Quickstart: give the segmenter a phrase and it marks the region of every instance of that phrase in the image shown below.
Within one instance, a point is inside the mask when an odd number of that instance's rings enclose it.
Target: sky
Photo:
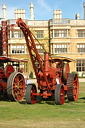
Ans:
[[[79,13],[80,17],[80,19],[83,19],[84,17],[84,13],[83,4],[85,1],[85,0],[0,0],[0,17],[1,19],[3,15],[2,14],[2,4],[6,4],[6,17],[7,21],[9,19],[15,19],[14,10],[17,9],[25,9],[25,18],[29,20],[30,20],[30,3],[32,2],[34,6],[34,12],[35,20],[46,20],[53,19],[53,10],[57,9],[61,9],[62,11],[62,18],[75,19],[76,12],[77,13]]]

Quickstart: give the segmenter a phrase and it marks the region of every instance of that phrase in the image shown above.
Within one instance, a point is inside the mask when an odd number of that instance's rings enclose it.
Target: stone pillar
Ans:
[[[33,3],[31,1],[30,6],[30,12],[31,20],[34,20],[34,16],[33,12],[34,6],[33,8]]]
[[[78,20],[79,20],[79,13],[78,13],[75,15],[75,19]]]
[[[3,21],[6,21],[6,5],[4,4],[2,5],[3,15]]]

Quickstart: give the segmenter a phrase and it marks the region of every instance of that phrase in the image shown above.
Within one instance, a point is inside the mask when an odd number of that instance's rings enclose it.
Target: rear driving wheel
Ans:
[[[70,73],[67,80],[67,96],[69,101],[76,101],[78,99],[79,89],[79,83],[77,74],[71,73]]]
[[[55,101],[56,105],[63,105],[65,100],[65,93],[64,88],[62,84],[57,84],[55,88]]]
[[[28,84],[27,88],[26,89],[26,102],[29,104],[35,104],[36,103],[37,95],[36,97],[37,90],[35,84]]]
[[[22,100],[23,97],[25,92],[25,81],[23,76],[20,72],[16,72],[16,71],[12,73],[9,77],[7,81],[7,92],[9,99],[13,101],[13,100],[18,101]]]

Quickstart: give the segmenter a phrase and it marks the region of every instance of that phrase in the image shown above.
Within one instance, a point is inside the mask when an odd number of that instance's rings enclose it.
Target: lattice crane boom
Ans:
[[[43,76],[46,82],[47,86],[49,86],[49,85],[46,75],[42,62],[43,60],[41,56],[40,56],[38,52],[33,38],[35,38],[37,40],[31,31],[30,31],[28,26],[23,22],[21,18],[20,17],[17,21],[18,27],[20,27],[21,31],[22,30],[25,37],[26,43],[30,56],[32,63],[35,73],[38,83],[39,86],[40,84],[38,73],[41,72],[43,73]],[[45,55],[47,53],[44,48],[43,48],[45,52]],[[36,64],[37,63],[39,64],[38,68]],[[38,43],[41,45],[39,42]],[[29,39],[30,37],[30,41]]]

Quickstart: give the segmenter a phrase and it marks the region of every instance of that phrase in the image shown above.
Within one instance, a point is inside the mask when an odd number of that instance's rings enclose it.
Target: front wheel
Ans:
[[[26,102],[29,104],[35,104],[36,103],[37,95],[36,97],[37,90],[35,84],[28,84],[27,88],[26,89]]]
[[[65,93],[64,88],[62,84],[57,84],[55,88],[55,101],[56,105],[63,105],[65,100]]]
[[[13,100],[18,101],[22,100],[25,92],[25,82],[24,77],[20,72],[16,72],[16,71],[12,73],[11,73],[9,77],[8,76],[7,85],[7,93],[10,100],[15,101]]]

